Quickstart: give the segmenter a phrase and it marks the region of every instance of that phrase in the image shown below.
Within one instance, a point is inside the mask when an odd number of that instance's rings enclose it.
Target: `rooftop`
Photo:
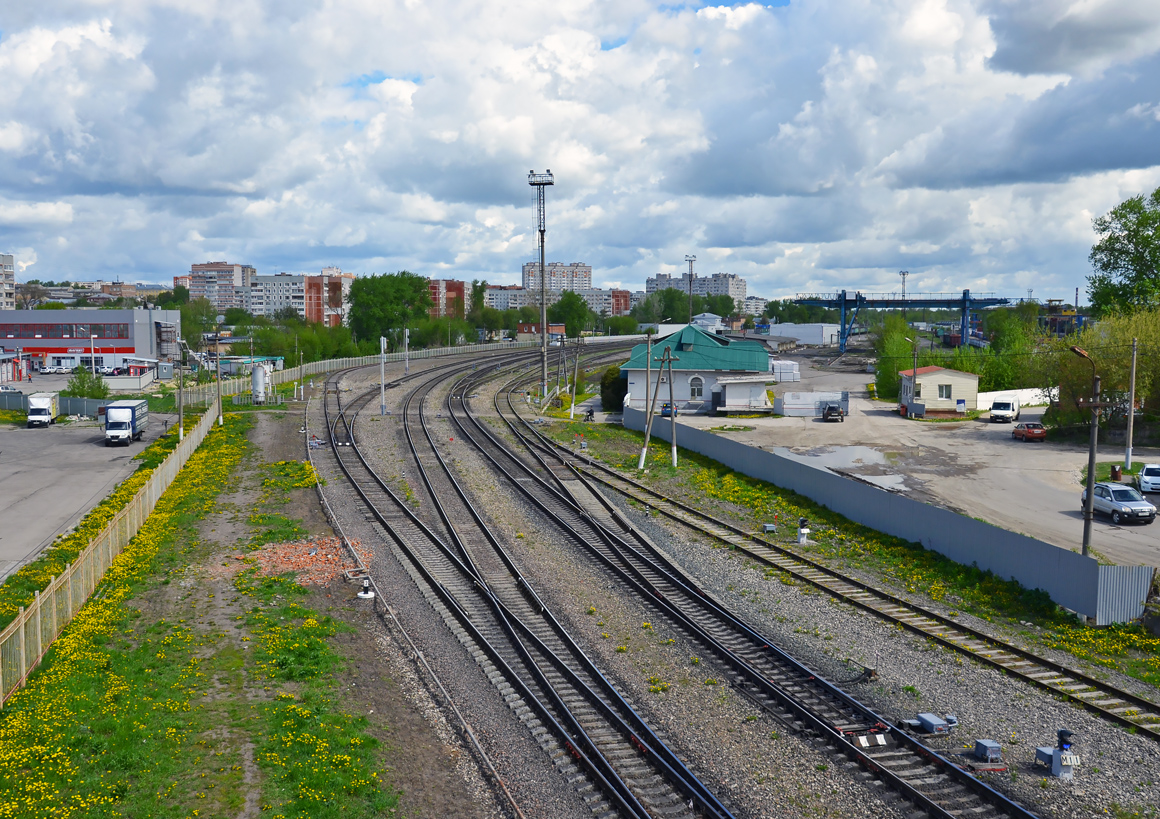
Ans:
[[[768,353],[763,344],[753,341],[736,340],[708,333],[696,326],[689,325],[668,336],[653,342],[653,362],[662,355],[665,347],[670,347],[675,360],[673,370],[709,370],[739,372],[769,372]],[[622,366],[622,370],[644,370],[647,344],[639,344],[634,347],[628,361]]]

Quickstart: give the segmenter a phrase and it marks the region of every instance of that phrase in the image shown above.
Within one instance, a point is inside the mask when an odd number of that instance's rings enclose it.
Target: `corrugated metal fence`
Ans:
[[[881,532],[915,542],[964,565],[974,565],[1006,579],[1014,579],[1027,588],[1044,590],[1058,605],[1095,619],[1097,626],[1132,620],[1141,617],[1155,569],[1149,566],[1102,566],[1093,558],[938,507],[918,501],[679,423],[676,436],[681,447],[707,456],[739,472],[797,492],[851,520]],[[640,431],[644,428],[645,412],[625,407],[624,426]],[[669,441],[669,424],[654,425],[653,434]]]
[[[58,396],[58,405],[61,416],[80,415],[94,417],[98,415],[99,409],[114,401],[115,397],[107,399],[92,399],[62,396]],[[10,393],[0,393],[0,409],[15,410],[27,412],[27,395]]]
[[[0,634],[0,706],[21,686],[52,644],[91,595],[113,560],[142,526],[159,499],[206,436],[218,416],[215,405],[186,436],[176,449],[156,468],[142,488],[60,575],[52,580],[47,588],[38,592],[31,606],[21,608],[17,617]]]

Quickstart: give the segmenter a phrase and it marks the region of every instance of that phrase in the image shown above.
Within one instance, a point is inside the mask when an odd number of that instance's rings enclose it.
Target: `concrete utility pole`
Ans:
[[[666,356],[668,365],[669,379],[671,433],[671,452],[672,464],[675,469],[677,465],[676,419],[677,412],[674,389],[674,380],[672,366],[673,361],[678,360],[670,355],[670,348],[666,347]]]
[[[404,350],[404,374],[409,375],[409,328],[404,328],[403,338]]]
[[[380,339],[380,415],[385,417],[385,350],[386,338],[381,336]]]
[[[221,326],[224,321],[224,316],[220,315],[217,318],[217,328],[215,336],[215,348],[216,352],[215,356],[217,381],[217,398],[219,413],[218,421],[219,427],[224,426],[224,421],[222,404],[220,359],[221,353]]]
[[[580,349],[582,340],[578,336],[575,355],[573,379],[572,392],[572,400],[570,406],[570,419],[574,419],[574,414],[577,392],[578,394],[578,383],[580,356]]]
[[[1082,544],[1082,556],[1088,556],[1091,542],[1091,534],[1094,511],[1094,492],[1098,435],[1098,417],[1101,404],[1099,400],[1100,388],[1100,377],[1097,372],[1095,362],[1084,349],[1072,345],[1071,351],[1091,364],[1093,377],[1092,386],[1090,434],[1086,494],[1084,505],[1084,520]]]
[[[662,356],[656,359],[661,365],[658,371],[658,375],[663,374],[666,362],[669,366],[670,406],[672,416],[673,460],[674,466],[676,462],[675,441],[675,416],[676,410],[673,392],[671,362],[679,359],[672,357],[671,346],[666,346]],[[655,416],[655,404],[660,391],[659,383],[653,393],[651,402],[646,419],[645,439],[638,465],[638,470],[643,469],[645,464],[650,440],[652,423]]]
[[[554,177],[549,169],[543,174],[538,174],[533,170],[528,173],[528,184],[536,190],[537,200],[537,224],[539,243],[539,258],[541,325],[541,409],[547,393],[548,375],[548,328],[547,323],[545,242],[546,228],[545,197],[545,187],[554,185]]]
[[[1136,378],[1137,352],[1137,338],[1132,339],[1132,352],[1130,376],[1130,390],[1127,421],[1127,435],[1124,468],[1125,472],[1130,472],[1132,465],[1133,435],[1134,421],[1134,401]]]
[[[178,353],[177,362],[179,389],[177,395],[177,408],[179,417],[178,424],[178,438],[179,444],[183,439],[183,411],[184,371],[183,363],[184,357],[182,350],[182,341],[178,338]]]

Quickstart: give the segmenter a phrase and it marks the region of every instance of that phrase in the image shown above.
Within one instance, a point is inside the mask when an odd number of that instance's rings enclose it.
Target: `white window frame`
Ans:
[[[700,376],[692,376],[689,380],[689,390],[690,400],[704,400],[704,378]],[[698,392],[694,394],[694,381],[700,382],[697,388]]]
[[[938,386],[939,400],[953,400],[953,384],[939,384]]]

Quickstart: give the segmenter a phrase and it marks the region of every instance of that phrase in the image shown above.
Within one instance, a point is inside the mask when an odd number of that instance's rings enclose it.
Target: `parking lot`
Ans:
[[[777,387],[777,392],[850,390],[850,413],[843,423],[827,423],[818,418],[767,418],[730,421],[702,416],[684,418],[685,422],[702,428],[734,424],[753,428],[742,432],[721,432],[729,437],[961,512],[1077,552],[1082,541],[1081,476],[1087,460],[1088,447],[1051,442],[1025,443],[1011,439],[1012,424],[990,423],[987,418],[959,423],[924,423],[899,417],[894,404],[870,400],[865,386],[873,378],[861,367],[820,368],[813,365],[837,355],[833,353],[820,359],[805,355],[788,355],[801,363],[801,382]],[[1093,549],[1111,563],[1160,565],[1160,526],[1136,525],[1117,526],[1098,516],[1093,528]],[[1099,461],[1123,460],[1123,447],[1100,447]],[[1160,451],[1136,448],[1134,461],[1160,463]],[[1045,408],[1023,408],[1021,421],[1038,421]],[[1151,495],[1151,502],[1160,504],[1160,496]]]
[[[47,428],[0,426],[0,536],[0,579],[5,577],[52,542],[56,535],[74,525],[138,466],[133,457],[163,432],[169,417],[153,415],[143,441],[127,447],[104,447],[102,427],[95,422],[59,423]]]

